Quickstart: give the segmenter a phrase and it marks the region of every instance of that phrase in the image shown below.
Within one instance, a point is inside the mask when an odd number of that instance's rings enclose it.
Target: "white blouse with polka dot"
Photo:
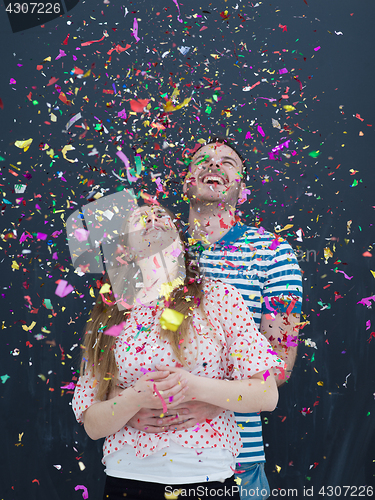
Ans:
[[[191,335],[180,344],[187,354],[187,364],[185,368],[195,375],[219,379],[239,380],[252,377],[256,373],[265,371],[282,363],[273,352],[270,345],[264,336],[260,334],[240,293],[232,286],[219,281],[207,280],[204,286],[204,296],[203,305],[208,321],[200,309],[193,309],[193,317]],[[146,371],[155,370],[155,364],[181,366],[173,352],[169,341],[160,338],[160,318],[162,311],[153,307],[135,306],[121,334],[116,338],[115,356],[118,368],[118,385],[123,388],[131,387]],[[126,444],[134,447],[137,457],[143,458],[169,446],[170,439],[182,447],[195,448],[220,448],[229,449],[236,458],[242,446],[239,432],[233,412],[224,410],[217,418],[182,431],[168,431],[150,434],[125,426],[105,439],[103,450],[104,457],[120,449]],[[96,402],[97,384],[94,377],[87,375],[80,378],[75,389],[72,405],[77,421],[83,423],[82,413]],[[239,394],[233,394],[234,398],[238,399]]]

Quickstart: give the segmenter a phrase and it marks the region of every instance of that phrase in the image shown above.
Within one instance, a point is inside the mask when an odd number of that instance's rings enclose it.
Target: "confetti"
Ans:
[[[169,308],[165,308],[160,318],[160,324],[163,329],[168,329],[176,332],[184,319],[184,315],[183,314],[179,312]]]

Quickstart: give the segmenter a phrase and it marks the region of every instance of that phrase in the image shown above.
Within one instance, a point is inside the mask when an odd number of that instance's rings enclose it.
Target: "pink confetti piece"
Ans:
[[[269,247],[267,247],[271,250],[275,250],[280,244],[280,243],[276,237],[271,243]]]
[[[82,496],[84,500],[88,499],[88,492],[87,488],[83,485],[78,485],[75,487],[75,491],[82,490],[83,490],[82,495]]]
[[[170,253],[172,256],[177,258],[181,253],[182,252],[181,249],[177,248],[175,249]]]
[[[163,406],[163,413],[167,413],[168,409],[167,408],[167,404],[166,406],[165,400],[164,400],[159,392],[156,387],[156,386],[155,382],[153,385],[153,389],[154,391],[157,395],[161,401]]]
[[[275,356],[279,355],[274,351],[271,349],[267,349],[267,352],[273,355],[277,355]]]
[[[288,140],[276,146],[272,150],[274,153],[283,149],[289,147],[290,140]]]
[[[351,280],[353,277],[354,276],[350,277],[343,271],[341,270],[337,270],[334,272],[338,273],[342,273],[346,279]]]
[[[318,47],[314,48],[314,51],[317,51],[321,49],[321,46],[316,46]]]
[[[265,137],[265,133],[260,125],[257,126],[257,131],[262,135],[260,136]]]
[[[288,335],[287,338],[287,344],[286,342],[287,347],[294,347],[298,345],[297,341],[296,343],[297,337],[298,336],[292,336]]]
[[[76,238],[79,242],[86,241],[88,238],[90,233],[89,231],[82,228],[80,228],[75,230],[74,234]]]
[[[59,387],[62,389],[73,390],[75,389],[75,384],[72,382],[71,382],[67,385]]]
[[[122,110],[118,112],[118,117],[121,118],[126,119],[127,115],[125,110]]]
[[[273,312],[277,313],[277,310],[273,308],[270,304],[269,299],[267,296],[264,296],[263,298],[266,306],[268,310],[272,311]]]
[[[201,429],[200,424],[199,426],[199,422],[196,427],[192,429],[195,433],[196,432]]]
[[[138,36],[138,23],[136,18],[134,18],[133,25],[133,33],[132,33],[135,38],[136,42],[137,42],[141,39]]]
[[[46,240],[47,238],[47,234],[38,232],[37,234],[37,238],[40,240]]]
[[[249,130],[246,134],[245,139],[251,139],[252,137],[251,133]]]
[[[23,234],[21,236],[19,241],[20,241],[21,244],[23,242],[26,241],[27,238],[32,238],[32,235],[26,234],[28,233],[23,232]]]
[[[270,375],[270,374],[269,370],[268,370],[264,372],[263,375],[264,380],[266,381],[267,379]]]
[[[180,12],[180,8],[178,3],[177,0],[173,0],[173,1],[177,7],[178,11],[178,15],[177,18],[180,23],[182,23],[183,22],[181,18],[180,17],[181,13]]]
[[[286,68],[283,68],[279,70],[279,74],[282,75],[280,74],[284,74],[288,73],[288,70]]]
[[[257,232],[259,233],[257,234],[263,235],[265,233],[265,229],[261,226],[262,227],[259,227]]]
[[[52,257],[54,260],[58,260],[58,256],[57,252],[54,252],[52,256]]]
[[[10,82],[8,83],[12,84],[16,84],[16,80],[14,78],[10,78]]]
[[[369,319],[366,323],[366,330],[370,329],[371,327],[371,322]]]
[[[60,297],[64,297],[66,296],[74,290],[74,288],[72,285],[68,284],[68,282],[64,280],[58,280],[58,285],[54,293]]]
[[[56,56],[55,60],[61,59],[59,58],[66,56],[66,54],[64,50],[59,49],[59,53],[57,57]]]
[[[103,334],[111,336],[116,337],[120,335],[125,325],[125,322],[123,322],[118,325],[114,325],[104,331]]]
[[[131,183],[137,180],[137,177],[134,177],[130,174],[129,169],[130,171],[130,166],[129,161],[126,155],[121,151],[117,151],[116,155],[122,160],[125,166],[126,170],[127,177],[129,182]]]
[[[247,195],[250,195],[252,191],[246,188],[241,193],[241,199],[238,200],[238,204],[242,204],[246,202],[247,200]]]
[[[370,305],[371,307],[371,301],[372,299],[375,303],[375,295],[371,296],[363,298],[358,302],[356,303],[358,304],[360,303],[369,307]]]
[[[157,192],[163,192],[163,186],[162,182],[160,178],[156,178],[155,180],[157,187]]]

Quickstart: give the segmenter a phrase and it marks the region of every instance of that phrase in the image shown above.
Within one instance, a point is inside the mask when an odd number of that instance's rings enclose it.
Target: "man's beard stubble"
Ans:
[[[222,192],[215,193],[213,198],[211,194],[199,193],[199,189],[196,185],[188,184],[186,194],[189,199],[191,206],[196,209],[199,208],[204,210],[205,208],[209,211],[213,211],[218,208],[222,209],[228,207],[235,207],[238,201],[241,187],[240,183],[234,182],[229,189]]]

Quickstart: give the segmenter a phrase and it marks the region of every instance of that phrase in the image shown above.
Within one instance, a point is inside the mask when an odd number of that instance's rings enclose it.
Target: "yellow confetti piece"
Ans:
[[[36,323],[34,320],[30,325],[31,326],[23,325],[22,324],[22,328],[26,331],[32,330],[35,327]]]
[[[240,485],[242,481],[242,478],[238,477],[233,479],[235,480],[233,481],[235,481],[237,485]]]
[[[173,331],[177,331],[178,328],[181,324],[184,319],[184,315],[181,313],[172,309],[168,308],[166,308],[163,312],[160,318],[160,324],[163,329],[168,329]]]
[[[327,248],[324,248],[324,255],[325,263],[327,263],[328,259],[328,258],[332,258],[333,256],[333,254],[330,248],[329,247],[325,247]]]
[[[286,112],[288,112],[292,111],[296,109],[294,106],[290,105],[284,105],[283,108],[284,108]]]
[[[15,146],[19,148],[24,150],[25,153],[29,148],[34,139],[30,138],[30,139],[21,141],[15,141]]]
[[[275,465],[276,467],[277,472],[280,473],[281,469],[281,467],[277,465]]]
[[[164,106],[164,111],[167,112],[172,112],[182,108],[183,107],[188,105],[191,99],[191,97],[187,98],[186,97],[182,103],[175,106],[172,102],[173,101],[168,100],[166,104]]]
[[[375,279],[375,271],[371,270],[370,271],[372,274]]]
[[[12,264],[11,268],[14,269],[19,270],[20,266],[19,265],[16,261],[13,261]]]
[[[85,466],[83,462],[81,461],[79,461],[78,464],[81,471],[85,470],[86,467]]]
[[[77,158],[73,160],[68,158],[66,155],[67,152],[76,149],[70,144],[67,145],[63,147],[61,152],[63,156],[64,159],[71,163],[79,162]]]
[[[106,283],[104,284],[103,284],[99,292],[99,293],[103,294],[105,293],[109,293],[111,290],[110,284]]]
[[[242,401],[242,397],[240,394],[237,401]]]
[[[323,381],[319,381],[318,380],[317,385],[322,386],[324,385]]]
[[[184,284],[184,280],[180,277],[178,277],[171,282],[162,283],[161,285],[160,294],[161,296],[165,297],[166,300],[169,300],[170,295],[175,288]]]
[[[275,229],[275,232],[279,233],[280,232],[287,230],[293,227],[295,225],[291,224],[287,224],[284,228],[280,229]]]

